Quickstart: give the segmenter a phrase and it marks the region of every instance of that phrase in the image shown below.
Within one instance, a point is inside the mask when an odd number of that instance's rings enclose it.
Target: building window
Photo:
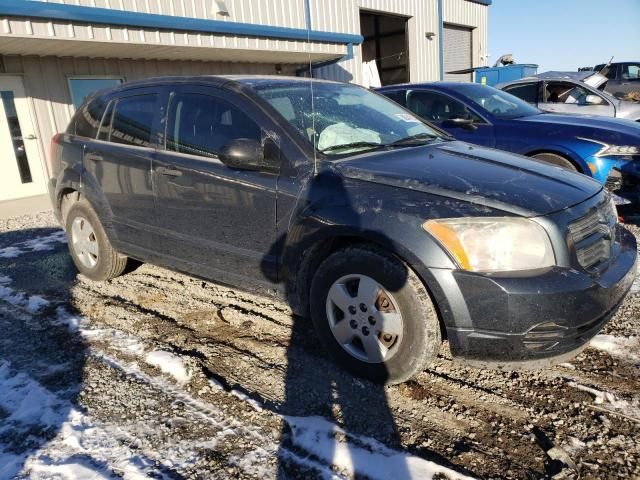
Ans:
[[[115,86],[120,84],[124,81],[122,77],[72,77],[68,79],[72,101],[76,110],[81,106],[87,96],[98,90]]]

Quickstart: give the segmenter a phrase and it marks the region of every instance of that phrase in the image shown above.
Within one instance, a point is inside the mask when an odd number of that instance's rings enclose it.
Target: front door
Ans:
[[[429,90],[412,90],[407,93],[407,105],[410,110],[426,120],[436,125],[446,131],[458,140],[478,145],[490,147],[495,147],[495,138],[494,127],[478,115],[464,103],[445,94]],[[455,119],[464,119],[473,121],[473,125],[456,124]]]
[[[271,173],[230,168],[221,161],[219,155],[223,146],[238,138],[263,141],[263,127],[268,129],[269,121],[239,95],[217,89],[193,86],[184,88],[171,94],[167,111],[165,148],[153,161],[153,182],[156,195],[156,217],[163,239],[160,246],[165,256],[189,265],[189,271],[230,283],[248,283],[269,284],[275,269],[273,250],[275,243],[277,176]]]
[[[46,176],[33,122],[21,78],[17,77],[0,75],[0,201],[9,200],[38,195],[46,193]]]
[[[569,82],[555,81],[546,81],[544,85],[542,102],[537,106],[542,110],[554,113],[565,114],[579,114],[588,115],[615,116],[615,107],[604,97],[580,85]],[[587,98],[594,100],[598,103],[587,103]]]

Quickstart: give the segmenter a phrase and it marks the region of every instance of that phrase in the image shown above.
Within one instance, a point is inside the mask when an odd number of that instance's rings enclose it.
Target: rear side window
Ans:
[[[389,91],[379,92],[381,93],[392,100],[401,105],[405,107],[407,106],[406,103],[406,90],[397,90],[393,91]]]
[[[538,86],[537,82],[533,83],[520,84],[504,88],[504,91],[516,96],[525,101],[529,103],[537,103],[538,91]]]
[[[147,147],[151,147],[151,139],[154,114],[157,98],[157,94],[146,94],[141,95],[126,97],[118,99],[115,105],[112,120],[110,140],[115,143]]]
[[[75,134],[79,136],[90,138],[96,138],[98,130],[106,105],[104,98],[99,97],[84,105],[78,112],[75,117]]]
[[[240,138],[261,141],[261,128],[243,112],[231,104],[223,100],[207,95],[192,93],[179,93],[172,96],[169,109],[166,136],[166,150],[207,157],[216,157],[224,146],[231,141]]]

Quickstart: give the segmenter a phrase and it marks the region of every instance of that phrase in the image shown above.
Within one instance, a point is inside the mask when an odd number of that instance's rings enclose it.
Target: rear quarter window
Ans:
[[[83,105],[76,114],[72,123],[72,133],[79,136],[90,138],[95,138],[107,103],[103,97],[98,97]]]

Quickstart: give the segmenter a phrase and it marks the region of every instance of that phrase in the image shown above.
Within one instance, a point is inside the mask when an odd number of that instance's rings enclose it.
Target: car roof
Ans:
[[[461,85],[476,85],[481,86],[483,85],[478,83],[472,82],[448,82],[439,81],[435,82],[407,83],[389,85],[382,87],[376,89],[376,91],[382,91],[399,88],[422,88],[426,87],[430,88],[434,87],[437,88],[450,89],[454,90]]]
[[[238,86],[244,85],[253,88],[260,86],[265,86],[290,85],[293,83],[301,84],[318,83],[327,83],[342,84],[342,82],[338,82],[305,77],[284,76],[274,75],[199,75],[195,76],[174,76],[154,77],[126,82],[120,85],[102,90],[98,93],[124,91],[133,88],[138,88],[170,84],[187,84],[191,83],[215,85],[218,86],[234,84]]]

